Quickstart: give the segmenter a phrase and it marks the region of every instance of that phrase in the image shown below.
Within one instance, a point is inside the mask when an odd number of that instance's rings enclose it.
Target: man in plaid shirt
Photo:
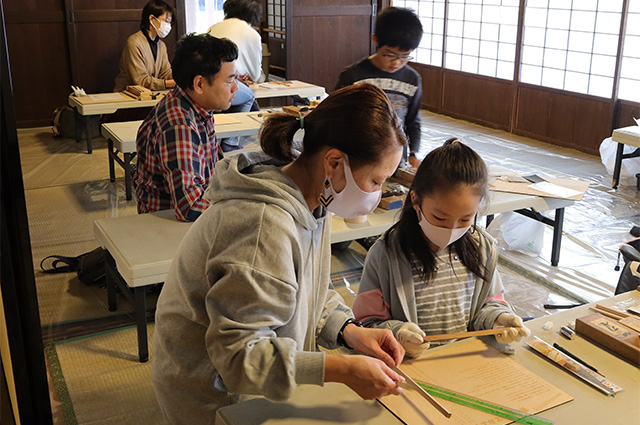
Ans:
[[[219,145],[215,137],[213,111],[228,109],[237,89],[235,64],[238,54],[236,45],[228,39],[219,39],[206,34],[188,34],[177,43],[172,70],[177,87],[165,96],[153,109],[143,122],[137,134],[136,145],[138,160],[137,172],[134,178],[139,214],[172,208],[177,219],[183,221],[195,221],[208,206],[208,202],[202,197],[208,186],[219,151]]]

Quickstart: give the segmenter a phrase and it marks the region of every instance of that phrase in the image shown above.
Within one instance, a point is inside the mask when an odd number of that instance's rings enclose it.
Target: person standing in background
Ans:
[[[163,90],[172,88],[176,86],[168,57],[166,45],[161,39],[166,37],[170,32],[172,27],[174,12],[173,8],[162,0],[151,0],[143,8],[140,26],[140,30],[127,38],[120,60],[120,71],[115,80],[114,92],[124,91],[127,85],[140,85],[151,90]]]
[[[265,77],[262,71],[262,44],[260,34],[252,27],[259,26],[263,11],[262,5],[254,0],[228,0],[223,3],[224,20],[211,26],[207,32],[211,35],[218,38],[226,38],[234,42],[238,48],[238,59],[235,64],[238,75],[238,90],[230,108],[223,112],[245,112],[259,110],[252,91],[247,84],[264,81]],[[228,151],[242,148],[238,137],[219,140],[223,151]]]
[[[422,101],[422,83],[420,74],[406,64],[414,58],[410,54],[419,46],[423,33],[423,29],[420,19],[411,9],[392,7],[387,7],[380,12],[376,18],[375,29],[371,40],[377,49],[375,54],[357,61],[343,70],[335,89],[358,83],[371,83],[383,89],[391,101],[400,120],[404,131],[409,140],[409,152],[405,154],[405,159],[410,163],[411,167],[417,167],[421,164],[416,155],[420,146],[421,133],[420,122],[420,112]]]

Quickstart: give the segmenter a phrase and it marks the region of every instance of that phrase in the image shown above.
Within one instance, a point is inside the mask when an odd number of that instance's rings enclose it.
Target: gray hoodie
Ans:
[[[211,184],[205,195],[212,204],[191,227],[178,249],[157,304],[152,377],[161,409],[173,424],[213,424],[217,408],[242,400],[240,395],[262,395],[274,400],[286,400],[298,384],[324,384],[324,353],[317,351],[317,346],[337,348],[337,335],[344,322],[353,315],[342,299],[330,286],[330,222],[325,211],[320,208],[312,213],[295,183],[263,153],[246,153],[224,160],[216,165]]]

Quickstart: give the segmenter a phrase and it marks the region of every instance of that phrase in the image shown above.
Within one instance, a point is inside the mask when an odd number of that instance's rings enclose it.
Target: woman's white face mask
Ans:
[[[347,219],[369,214],[374,211],[380,201],[382,192],[381,190],[370,192],[366,192],[361,189],[355,181],[346,155],[344,155],[344,169],[346,184],[345,188],[341,192],[337,193],[334,188],[330,178],[325,175],[325,183],[323,196],[320,197],[320,201],[327,210],[334,213],[339,216]]]
[[[163,21],[160,20],[154,16],[153,19],[155,19],[158,23],[159,21],[159,27],[156,27],[156,25],[154,25],[153,21],[151,21],[151,25],[153,26],[157,33],[160,38],[165,38],[170,32],[172,28],[170,23]]]

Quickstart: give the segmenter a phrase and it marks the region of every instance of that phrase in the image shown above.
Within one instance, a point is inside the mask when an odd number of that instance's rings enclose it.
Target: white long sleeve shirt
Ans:
[[[247,74],[253,82],[260,82],[264,81],[264,76],[262,72],[262,42],[259,34],[250,24],[243,20],[236,18],[228,18],[210,27],[208,33],[213,36],[219,38],[227,38],[232,41],[237,45],[239,53],[236,63],[236,68],[238,75],[243,75]]]

